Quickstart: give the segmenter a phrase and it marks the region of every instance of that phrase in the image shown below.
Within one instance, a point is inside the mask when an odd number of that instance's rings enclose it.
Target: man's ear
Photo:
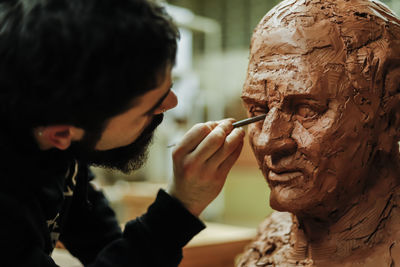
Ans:
[[[70,125],[53,125],[51,126],[39,127],[34,130],[34,134],[39,144],[39,147],[44,150],[52,148],[57,148],[61,150],[66,150],[70,146],[72,141],[80,139],[83,135],[83,130],[74,127]]]

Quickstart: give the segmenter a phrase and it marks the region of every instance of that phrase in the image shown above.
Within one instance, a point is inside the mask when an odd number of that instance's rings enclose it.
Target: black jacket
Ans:
[[[165,267],[178,265],[182,258],[182,247],[195,235],[205,227],[203,223],[190,213],[175,199],[162,190],[160,190],[155,201],[144,215],[127,223],[122,232],[113,212],[101,191],[96,190],[88,181],[92,178],[86,165],[80,164],[67,152],[54,150],[38,153],[21,153],[20,147],[9,153],[11,156],[1,163],[0,204],[0,266],[10,266],[39,267],[56,266],[51,257],[51,253],[57,240],[61,241],[70,252],[86,266],[129,266],[133,267],[150,266]]]

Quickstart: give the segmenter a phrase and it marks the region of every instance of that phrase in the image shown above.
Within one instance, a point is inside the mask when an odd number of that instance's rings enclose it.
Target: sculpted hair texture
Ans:
[[[87,129],[101,127],[105,120],[124,111],[130,107],[133,98],[144,94],[158,85],[166,67],[174,64],[179,34],[177,29],[162,7],[144,0],[11,0],[0,3],[0,117],[2,124],[13,130],[23,127],[31,128],[39,125],[62,124],[70,124]]]
[[[358,104],[359,108],[365,112],[365,127],[375,127],[376,119],[381,121],[381,131],[386,131],[390,124],[397,124],[399,120],[400,107],[400,20],[382,2],[371,0],[352,0],[350,5],[346,5],[347,1],[328,1],[304,0],[302,1],[283,1],[266,15],[255,29],[255,36],[261,35],[266,28],[267,23],[272,21],[277,22],[282,26],[289,26],[300,25],[306,34],[313,35],[307,28],[313,25],[321,24],[321,31],[324,31],[324,23],[329,23],[331,28],[329,32],[329,37],[334,45],[324,45],[331,42],[325,39],[319,43],[310,39],[308,45],[314,49],[310,50],[305,49],[304,55],[311,55],[323,62],[326,55],[332,50],[337,51],[336,59],[326,62],[324,67],[326,71],[332,70],[338,73],[342,72],[346,74],[343,78],[350,83],[354,93],[350,95],[340,88],[339,92],[344,97],[349,97]],[[391,133],[392,136],[398,136],[385,144],[377,144],[381,146],[391,146],[391,155],[398,157],[398,146],[392,141],[400,141],[399,128],[397,133]],[[305,7],[303,10],[294,12],[295,7],[305,3],[313,9]],[[378,103],[372,103],[371,98],[376,96],[382,101]],[[377,116],[367,112],[371,105]],[[310,65],[310,72],[314,71],[314,66]]]

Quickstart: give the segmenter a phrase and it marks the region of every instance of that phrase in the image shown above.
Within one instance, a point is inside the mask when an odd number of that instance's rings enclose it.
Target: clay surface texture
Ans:
[[[249,139],[259,166],[271,190],[270,206],[277,211],[260,224],[257,236],[240,256],[237,266],[281,266],[400,267],[400,158],[399,154],[400,128],[400,19],[382,2],[371,0],[285,0],[269,11],[256,28],[252,38],[247,76],[242,95],[243,102],[249,116],[267,114],[265,120],[248,125]]]

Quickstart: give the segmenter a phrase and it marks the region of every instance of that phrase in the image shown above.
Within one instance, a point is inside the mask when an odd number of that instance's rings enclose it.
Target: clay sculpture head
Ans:
[[[286,0],[271,10],[260,22],[253,34],[247,76],[242,95],[243,101],[250,117],[266,113],[266,120],[249,125],[249,138],[259,165],[271,189],[270,204],[276,210],[291,213],[291,228],[296,227],[301,231],[289,230],[293,247],[300,238],[307,244],[308,255],[287,258],[308,259],[311,265],[330,257],[341,258],[335,253],[341,250],[335,245],[330,246],[325,256],[318,254],[318,242],[328,239],[334,243],[342,244],[342,238],[361,238],[367,246],[387,240],[379,234],[375,241],[374,235],[384,227],[378,222],[388,207],[396,206],[398,187],[400,183],[400,162],[398,142],[400,138],[400,19],[381,2],[373,0]],[[352,251],[364,248],[356,242],[340,254],[343,259],[352,255]],[[348,235],[338,233],[352,227],[358,223],[361,232]],[[372,237],[363,239],[368,231],[375,232]],[[396,240],[400,240],[400,233]]]

